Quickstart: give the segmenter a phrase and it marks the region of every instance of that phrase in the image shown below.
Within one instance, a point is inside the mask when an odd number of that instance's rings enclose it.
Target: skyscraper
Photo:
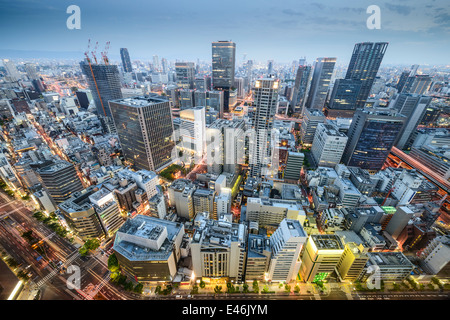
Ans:
[[[300,112],[305,104],[307,91],[309,87],[311,76],[311,66],[300,65],[297,70],[294,86],[290,103],[292,107],[292,112]]]
[[[428,75],[414,75],[416,76],[411,76],[407,79],[405,84],[401,92],[403,93],[422,94],[426,93],[431,85],[432,81],[431,77]]]
[[[315,62],[313,75],[309,92],[306,104],[306,107],[312,109],[317,109],[322,110],[323,106],[324,107],[328,91],[331,79],[336,61],[336,58],[317,58]]]
[[[188,164],[192,161],[199,163],[206,152],[206,135],[205,112],[205,106],[200,106],[180,111],[180,132],[181,144],[180,146],[183,152],[183,158]]]
[[[432,98],[416,94],[401,93],[392,101],[393,108],[406,117],[405,124],[400,134],[396,143],[396,147],[400,149],[407,148],[412,144],[411,139],[414,133],[421,121]]]
[[[402,92],[403,89],[409,76],[411,71],[403,71],[399,78],[399,79],[397,83],[396,88],[399,91],[397,92]]]
[[[229,108],[229,90],[233,87],[234,83],[235,71],[235,65],[236,43],[229,41],[220,41],[212,43],[212,76],[213,88],[216,90],[224,90],[224,104],[225,112],[228,112]]]
[[[177,85],[182,88],[185,89],[194,89],[195,67],[194,63],[192,62],[176,62],[175,64],[175,68],[177,81]]]
[[[269,60],[268,63],[267,71],[267,75],[269,78],[271,74],[272,75],[274,71],[273,69],[273,65],[274,61],[273,60]]]
[[[293,152],[288,152],[288,156],[287,158],[286,165],[283,178],[286,180],[294,180],[298,181],[300,178],[300,174],[304,159],[304,155],[303,153]]]
[[[173,126],[170,106],[170,102],[164,98],[156,94],[151,94],[147,96],[114,100],[110,102],[111,113],[115,123],[120,142],[126,162],[138,169],[144,169],[154,171],[160,171],[172,162],[172,153],[174,150],[174,144],[171,140],[173,132]]]
[[[3,64],[6,70],[8,76],[10,77],[11,81],[17,81],[21,79],[21,76],[14,63],[8,59],[3,59]]]
[[[123,68],[124,72],[129,73],[133,72],[132,67],[131,61],[128,50],[127,48],[120,48],[120,52],[122,63]]]
[[[154,55],[153,58],[153,63],[154,71],[157,72],[161,72],[161,68],[158,55]]]
[[[270,155],[271,131],[273,127],[273,119],[276,112],[278,101],[279,79],[266,78],[257,80],[253,89],[254,95],[254,103],[255,109],[252,121],[253,121],[254,135],[251,139],[249,148],[250,152],[249,164],[251,177],[260,177],[262,173],[262,168],[264,164],[268,164],[267,159]]]
[[[268,273],[268,278],[274,281],[283,281],[287,283],[296,278],[300,269],[301,261],[299,257],[301,251],[308,238],[299,221],[297,220],[283,219],[277,229],[270,238],[270,244],[272,252]]]
[[[350,79],[337,79],[334,84],[332,92],[330,98],[329,103],[324,112],[327,117],[333,118],[338,117],[342,117],[351,118],[356,110],[357,101],[362,85],[362,81],[358,80]]]
[[[219,175],[223,172],[233,173],[237,173],[240,171],[240,167],[244,162],[244,134],[245,124],[244,120],[234,119],[230,121],[225,119],[216,119],[206,130],[207,162],[206,160],[208,173]]]
[[[121,86],[118,68],[116,65],[97,64],[90,64],[83,60],[80,64],[82,71],[85,75],[96,106],[97,114],[101,117],[111,117],[111,112],[108,103],[110,100],[121,99],[122,97]]]
[[[348,138],[345,134],[341,132],[335,127],[329,124],[319,123],[317,127],[311,149],[311,153],[315,162],[318,166],[333,167],[340,162],[343,153],[347,142]]]
[[[80,179],[77,174],[74,165],[65,161],[61,160],[37,170],[40,180],[56,204],[61,203],[69,199],[72,193],[84,189]]]
[[[404,124],[406,117],[391,110],[357,110],[354,115],[348,133],[348,142],[342,160],[348,166],[355,166],[364,169],[372,170],[376,171],[381,169]]]
[[[392,217],[386,227],[385,231],[391,235],[394,239],[398,239],[397,238],[406,226],[411,218],[413,218],[414,214],[414,212],[409,208],[405,206],[404,206],[397,208],[397,210]]]
[[[39,75],[38,77],[36,70],[36,66],[35,65],[30,63],[26,63],[25,65],[25,69],[28,77],[30,80],[34,80],[39,79]]]
[[[314,137],[318,124],[325,122],[326,118],[321,110],[313,109],[304,109],[303,116],[303,120],[301,124],[300,131],[300,137],[303,145],[310,145],[313,143]]]
[[[345,79],[350,79],[363,81],[357,98],[356,109],[363,108],[371,90],[374,81],[388,45],[388,42],[379,42],[377,43],[367,42],[355,44],[354,50],[346,74]]]

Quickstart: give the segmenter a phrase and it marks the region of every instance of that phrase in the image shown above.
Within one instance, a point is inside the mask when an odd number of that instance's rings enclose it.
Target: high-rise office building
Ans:
[[[60,160],[37,170],[40,180],[56,204],[66,201],[70,197],[73,192],[80,191],[84,188],[73,164],[62,160]]]
[[[330,83],[336,61],[336,58],[317,58],[314,65],[314,69],[309,92],[308,97],[306,103],[306,107],[312,109],[317,109],[322,110],[325,104]]]
[[[311,149],[311,153],[313,157],[314,161],[317,166],[326,167],[334,167],[339,163],[341,159],[347,143],[348,138],[345,134],[341,132],[335,127],[329,124],[319,123],[317,127]]]
[[[273,60],[269,60],[268,63],[267,72],[267,76],[270,77],[273,73],[274,72],[273,67],[274,62]]]
[[[163,74],[167,74],[169,70],[169,68],[168,64],[167,59],[163,58],[161,60],[161,70]]]
[[[30,80],[34,80],[39,79],[39,76],[37,75],[36,66],[34,64],[30,63],[26,63],[24,67],[28,77]]]
[[[379,42],[375,43],[369,42],[355,44],[351,59],[346,74],[345,79],[350,79],[363,81],[357,98],[356,105],[356,109],[363,108],[367,99],[368,98],[374,81],[380,66],[388,45],[388,42]]]
[[[193,62],[176,62],[175,64],[175,68],[177,81],[177,85],[182,88],[185,89],[194,89],[195,70],[195,66]]]
[[[303,119],[300,129],[300,138],[303,145],[311,145],[313,142],[316,130],[319,123],[324,123],[326,119],[324,115],[321,110],[304,108]]]
[[[397,92],[402,92],[403,89],[409,76],[411,71],[403,71],[399,78],[399,79],[397,83],[396,88],[399,91]]]
[[[419,94],[423,94],[427,92],[432,82],[432,78],[428,75],[425,74],[421,75],[409,76],[401,92],[404,93]]]
[[[180,110],[190,109],[194,107],[195,104],[194,99],[194,93],[195,91],[191,89],[180,89],[179,92]]]
[[[244,78],[235,78],[234,87],[236,88],[237,92],[237,98],[239,99],[243,99],[245,94],[244,85]]]
[[[153,55],[153,62],[154,72],[161,72],[161,68],[158,55]]]
[[[120,265],[126,274],[138,281],[173,281],[177,272],[177,265],[181,257],[181,245],[184,233],[184,228],[182,224],[158,218],[141,215],[138,215],[133,218],[126,221],[117,232],[113,248]]]
[[[184,218],[188,220],[192,220],[195,216],[195,212],[193,200],[193,195],[197,187],[190,180],[184,179],[177,179],[169,186],[168,191],[168,195],[169,205],[175,207],[178,216]]]
[[[359,277],[363,271],[367,261],[369,260],[366,250],[361,243],[359,246],[352,242],[345,243],[344,251],[336,267],[337,272],[340,278],[345,281],[356,281]]]
[[[245,124],[244,120],[233,119],[235,120],[216,119],[206,130],[207,166],[208,173],[219,175],[223,172],[234,173],[239,173],[242,164],[244,164],[244,132]]]
[[[249,91],[251,89],[253,78],[253,60],[248,60],[245,66],[246,70],[245,69],[246,75],[246,89]]]
[[[180,147],[183,153],[183,159],[190,164],[191,161],[198,163],[202,160],[203,156],[206,152],[206,134],[205,111],[205,107],[196,107],[180,111]]]
[[[351,118],[353,115],[357,105],[357,100],[360,91],[362,87],[362,80],[346,79],[337,79],[334,84],[332,92],[330,98],[329,103],[324,112],[326,116],[331,118],[342,117]]]
[[[300,65],[297,70],[295,81],[290,102],[293,112],[300,112],[304,106],[306,101],[307,89],[308,91],[310,83],[311,77],[311,66]]]
[[[199,221],[196,219],[197,226],[195,230],[191,244],[191,251],[193,267],[193,271],[196,277],[219,278],[229,278],[235,281],[242,281],[244,276],[244,265],[246,254],[247,227],[243,224],[232,223],[227,221],[206,219]]]
[[[276,112],[278,101],[279,79],[267,78],[257,80],[253,89],[255,110],[252,118],[254,131],[254,136],[250,138],[249,155],[250,177],[261,177],[262,173],[262,167],[270,162],[266,160],[270,155],[271,151],[270,147],[271,139],[271,131],[273,127],[273,119]]]
[[[229,41],[219,41],[212,43],[212,85],[215,90],[220,90],[224,91],[224,111],[228,113],[229,107],[229,90],[233,87],[234,83],[235,71],[235,65],[236,43]]]
[[[298,220],[283,219],[277,229],[269,239],[272,253],[268,270],[268,278],[272,281],[289,282],[296,279],[301,263],[299,256],[302,249],[307,240],[307,235]]]
[[[303,153],[295,152],[288,152],[288,155],[284,172],[283,178],[286,180],[294,180],[298,181],[300,178],[300,174],[304,159],[304,155]]]
[[[199,78],[195,78],[194,83],[195,90],[202,91],[207,91],[206,77],[205,79],[205,77],[197,77]]]
[[[395,239],[397,239],[400,234],[406,226],[410,220],[414,216],[414,212],[409,208],[405,206],[401,207],[399,207],[390,220],[386,227],[385,231],[389,234]]]
[[[348,142],[342,158],[343,163],[349,166],[354,166],[374,171],[380,170],[384,163],[401,130],[406,119],[403,115],[391,110],[376,110],[357,110],[354,115],[348,133]]]
[[[11,81],[17,81],[21,79],[21,75],[17,69],[15,65],[11,60],[7,59],[3,59],[3,64],[6,70],[8,76],[10,77]]]
[[[111,113],[114,120],[125,160],[131,165],[137,169],[144,169],[152,171],[160,171],[172,162],[172,158],[174,150],[174,144],[172,141],[173,127],[170,103],[167,99],[156,94],[151,94],[147,96],[114,100],[110,102]]]
[[[133,72],[131,61],[128,50],[127,48],[120,48],[120,53],[122,62],[123,70],[125,73],[129,73]]]
[[[392,108],[398,111],[398,112],[406,117],[405,124],[402,130],[396,143],[396,147],[401,149],[410,147],[412,144],[412,138],[414,133],[421,121],[431,101],[431,97],[422,96],[417,94],[409,94],[401,93],[393,100],[392,104]]]
[[[124,221],[120,212],[119,206],[114,197],[113,192],[105,188],[98,189],[95,185],[81,191],[74,193],[72,197],[58,206],[67,223],[81,238],[86,239],[100,237],[104,237],[109,238],[113,237]]]
[[[111,119],[111,112],[108,103],[109,101],[122,98],[121,86],[118,68],[116,65],[97,64],[88,63],[83,60],[80,64],[82,70],[86,78],[96,106],[97,114],[102,118],[109,120]],[[114,129],[109,130],[114,132]]]
[[[304,282],[313,282],[322,281],[328,277],[332,273],[339,262],[344,251],[344,245],[343,245],[340,237],[336,235],[311,234],[309,237],[304,250],[301,256],[300,276]]]

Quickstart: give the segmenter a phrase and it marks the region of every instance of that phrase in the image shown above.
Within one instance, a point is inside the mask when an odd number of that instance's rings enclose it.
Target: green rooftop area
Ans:
[[[383,206],[381,207],[386,214],[394,214],[396,212],[396,208],[391,206]]]

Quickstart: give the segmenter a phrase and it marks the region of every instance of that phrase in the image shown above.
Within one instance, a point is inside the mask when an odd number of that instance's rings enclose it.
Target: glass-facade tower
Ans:
[[[116,126],[125,161],[136,169],[139,170],[143,169],[153,171],[159,171],[168,165],[172,162],[172,153],[174,150],[174,144],[172,140],[173,128],[172,118],[170,106],[170,102],[163,97],[156,94],[151,94],[146,96],[122,99],[110,101],[111,112]]]
[[[235,65],[236,43],[229,41],[220,41],[212,43],[212,76],[213,88],[216,90],[224,90],[224,108],[226,112],[229,110],[229,93],[234,84],[235,70]]]
[[[369,42],[355,44],[351,59],[347,71],[345,79],[361,80],[362,84],[356,102],[356,109],[362,109],[364,106],[366,101],[369,96],[372,86],[385,53],[388,45],[388,42],[379,42],[375,43]]]
[[[123,70],[124,72],[129,73],[133,72],[132,67],[131,61],[128,50],[127,48],[120,48],[120,54],[122,62]]]
[[[394,111],[368,110],[357,110],[354,115],[348,133],[348,142],[342,160],[344,164],[374,171],[380,170],[389,154],[392,147],[396,141],[406,119],[406,117]]]

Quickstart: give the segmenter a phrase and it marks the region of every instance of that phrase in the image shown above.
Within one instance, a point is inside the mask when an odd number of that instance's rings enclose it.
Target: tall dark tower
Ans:
[[[119,71],[117,65],[101,64],[94,64],[83,61],[80,64],[82,71],[85,75],[96,106],[97,113],[102,121],[102,124],[105,130],[111,133],[115,133],[115,127],[111,116],[111,112],[108,103],[108,101],[122,98],[121,85],[119,75]]]
[[[311,72],[311,66],[299,65],[297,72],[291,99],[290,103],[291,103],[293,113],[294,112],[300,112],[302,109],[306,101],[307,90],[310,83],[311,77],[310,78]]]
[[[361,86],[356,103],[356,109],[363,108],[368,97],[388,45],[388,42],[380,42],[374,43],[370,42],[356,43],[348,68],[345,79],[362,80]]]
[[[406,120],[406,117],[394,110],[370,109],[357,110],[354,115],[348,133],[348,141],[341,161],[348,166],[354,166],[371,171],[377,171],[381,169],[399,135]]]
[[[108,100],[120,99],[122,98],[121,87],[118,69],[116,65],[94,64],[91,63],[92,71],[88,63],[84,61],[80,63],[80,65],[83,72],[87,78],[90,90],[93,96],[97,111],[97,113],[101,116],[111,117],[111,113],[108,104]]]
[[[124,72],[129,73],[133,72],[132,68],[131,61],[128,50],[127,48],[120,48],[120,52],[123,68]]]
[[[219,41],[212,43],[212,76],[213,88],[216,90],[220,90],[224,91],[224,111],[228,113],[229,107],[229,100],[230,90],[233,86],[234,82],[235,70],[235,65],[236,43],[229,41]]]

